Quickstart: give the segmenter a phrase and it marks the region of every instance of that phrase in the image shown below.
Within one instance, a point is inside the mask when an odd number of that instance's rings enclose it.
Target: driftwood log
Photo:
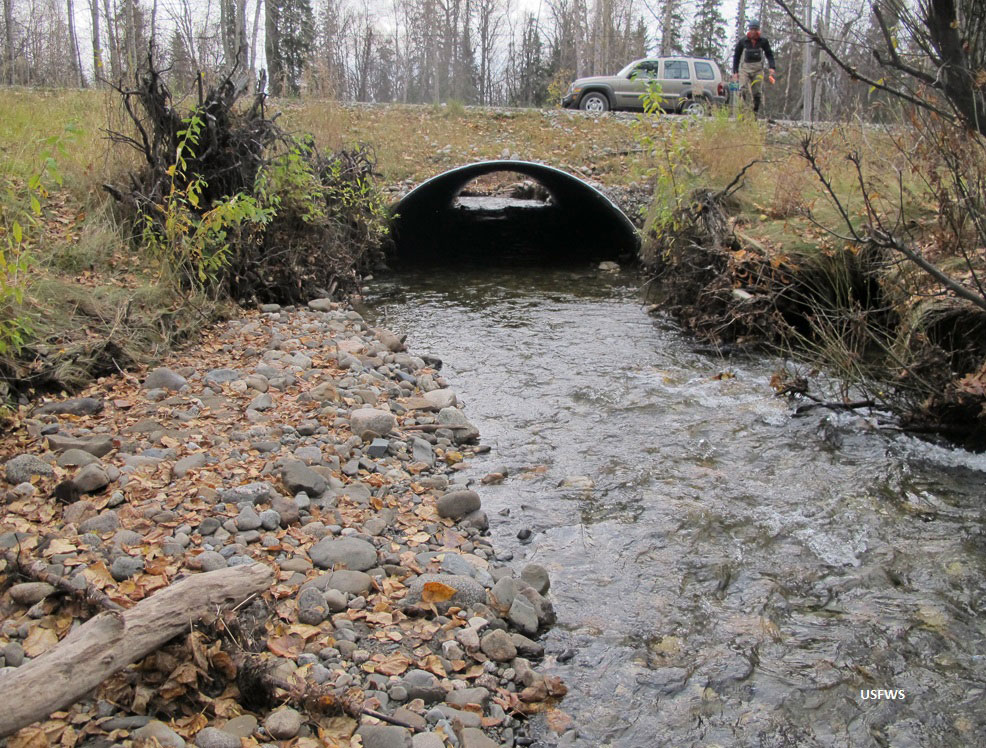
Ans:
[[[28,725],[72,704],[117,671],[156,650],[172,638],[188,630],[193,623],[215,616],[221,608],[238,605],[252,595],[266,590],[274,581],[274,571],[266,565],[255,563],[190,576],[145,599],[126,611],[100,613],[71,633],[51,650],[0,678],[0,739]]]

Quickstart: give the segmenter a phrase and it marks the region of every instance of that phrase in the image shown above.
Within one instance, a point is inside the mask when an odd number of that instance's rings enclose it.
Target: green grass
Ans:
[[[104,91],[43,91],[9,88],[4,90],[4,115],[0,119],[0,170],[16,178],[27,179],[36,169],[46,138],[64,136],[71,123],[78,132],[66,142],[64,153],[58,154],[59,167],[64,177],[64,186],[79,200],[85,199],[110,175],[115,176],[135,163],[133,157],[123,149],[111,146],[105,132],[108,127],[123,129],[118,98]]]
[[[131,240],[126,226],[116,220],[112,203],[100,186],[104,183],[124,183],[126,172],[137,165],[135,152],[109,142],[106,129],[124,130],[118,97],[102,91],[42,91],[7,89],[4,93],[4,115],[0,120],[0,174],[6,187],[0,195],[0,240],[4,246],[15,221],[22,225],[24,240],[20,254],[27,258],[27,272],[7,277],[23,293],[20,303],[9,303],[5,313],[27,326],[22,356],[13,350],[0,358],[0,373],[15,386],[34,383],[76,388],[84,385],[93,373],[105,370],[109,360],[127,366],[149,361],[166,351],[170,340],[205,322],[208,315],[187,314],[187,320],[180,319],[180,299],[159,284],[140,249]],[[39,199],[40,217],[29,208],[32,194]],[[42,176],[39,191],[30,190],[31,179]]]

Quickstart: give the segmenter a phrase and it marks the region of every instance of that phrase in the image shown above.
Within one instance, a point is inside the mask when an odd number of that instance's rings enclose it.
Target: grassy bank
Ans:
[[[127,150],[111,147],[103,131],[119,123],[119,103],[108,94],[92,92],[46,92],[5,89],[4,115],[0,120],[0,178],[4,188],[0,196],[4,220],[0,239],[6,268],[1,298],[4,319],[17,327],[4,336],[5,349],[0,357],[3,386],[23,391],[79,388],[92,378],[157,357],[212,316],[212,309],[190,309],[159,280],[159,271],[130,239],[128,228],[118,220],[100,184],[118,181],[136,164]],[[14,225],[19,226],[20,242],[15,242]]]
[[[907,428],[939,431],[980,445],[986,436],[986,309],[957,295],[943,277],[981,297],[986,261],[971,199],[964,203],[970,214],[960,218],[945,175],[952,168],[931,145],[929,132],[916,127],[881,129],[858,123],[804,129],[715,117],[685,129],[663,122],[658,135],[648,137],[655,196],[649,215],[643,259],[653,277],[652,286],[664,306],[696,334],[718,343],[767,343],[795,362],[774,379],[777,390],[836,408],[869,405],[897,412]],[[973,159],[960,166],[961,185],[975,185],[984,165]],[[911,250],[942,277],[936,277],[904,254]]]
[[[591,117],[567,110],[497,109],[458,106],[344,105],[322,100],[309,100],[300,104],[284,103],[284,117],[289,127],[314,133],[318,141],[338,149],[357,139],[373,145],[384,184],[418,183],[446,169],[480,160],[510,158],[545,162],[570,172],[597,179],[608,185],[628,185],[646,176],[640,162],[641,148],[632,129],[633,116],[625,114],[602,117]]]

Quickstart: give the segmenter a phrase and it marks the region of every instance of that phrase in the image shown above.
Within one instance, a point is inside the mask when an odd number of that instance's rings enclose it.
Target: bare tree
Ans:
[[[243,59],[246,53],[246,0],[220,0],[220,28],[225,65],[230,66],[238,59]]]
[[[99,81],[104,77],[103,64],[103,56],[100,33],[100,19],[99,4],[98,0],[88,0],[89,6],[91,26],[92,59],[93,69],[93,81]]]
[[[503,5],[497,0],[477,0],[476,7],[479,77],[479,102],[483,104],[491,104],[493,99],[493,74],[496,50],[500,40],[501,30],[504,20]]]
[[[17,81],[14,66],[14,23],[13,0],[3,0],[4,28],[5,32],[3,58],[3,81],[9,85],[14,85]]]
[[[67,20],[70,43],[70,48],[71,64],[75,79],[75,85],[80,88],[85,87],[85,81],[82,70],[81,56],[75,26],[75,17],[74,4],[73,0],[66,0],[67,6]]]
[[[257,71],[257,46],[261,13],[263,0],[255,0],[254,17],[249,50],[249,68],[250,72],[251,86],[255,83]]]
[[[916,7],[906,0],[884,0],[872,3],[871,9],[882,36],[881,43],[873,47],[872,52],[879,65],[894,76],[891,80],[884,76],[868,75],[861,71],[860,66],[836,49],[819,33],[802,20],[787,0],[774,0],[800,29],[840,68],[855,81],[859,81],[898,99],[962,123],[986,136],[986,89],[977,78],[986,67],[986,7],[981,0],[918,0]],[[902,39],[910,44],[918,54],[905,57],[899,49]],[[890,13],[896,22],[887,21]]]
[[[107,40],[109,48],[110,68],[110,73],[112,81],[118,81],[122,78],[121,55],[121,49],[119,43],[119,36],[117,32],[117,21],[115,9],[115,5],[111,5],[111,0],[103,0],[104,19],[107,33]]]

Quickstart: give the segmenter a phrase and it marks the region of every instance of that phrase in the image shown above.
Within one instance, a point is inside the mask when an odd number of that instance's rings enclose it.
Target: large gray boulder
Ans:
[[[489,658],[496,662],[508,662],[514,659],[517,655],[517,650],[510,637],[506,632],[501,629],[495,629],[486,633],[481,640],[481,649]]]
[[[298,460],[291,460],[284,464],[282,471],[282,481],[290,494],[294,495],[300,492],[304,492],[310,497],[318,497],[325,492],[327,485],[326,479],[322,475]]]
[[[467,419],[464,413],[459,409],[455,407],[446,407],[441,410],[438,415],[438,420],[439,424],[449,427],[453,432],[453,440],[457,443],[466,443],[474,441],[479,437],[479,430],[472,424]]]
[[[256,504],[269,503],[276,497],[280,496],[279,492],[269,483],[265,481],[258,481],[222,490],[219,494],[219,499],[224,502],[236,504],[245,501],[250,501]]]
[[[45,582],[26,582],[13,585],[9,591],[11,598],[20,605],[27,606],[33,605],[55,592],[55,587]]]
[[[350,422],[353,433],[358,436],[363,437],[368,431],[379,436],[384,436],[390,433],[396,425],[396,418],[389,412],[374,408],[361,408],[352,411],[350,415]]]
[[[440,410],[449,407],[454,407],[457,403],[457,399],[453,390],[449,388],[441,388],[424,393],[423,397],[431,403],[436,409]]]
[[[83,467],[78,471],[72,481],[78,490],[83,493],[95,493],[106,487],[111,481],[104,466],[98,462],[94,462]]]
[[[20,454],[8,460],[5,466],[5,477],[8,483],[15,485],[30,481],[33,476],[38,475],[48,477],[54,476],[54,470],[51,465],[32,454]]]
[[[40,407],[37,412],[41,414],[65,414],[78,416],[93,415],[102,411],[104,407],[104,400],[90,397],[83,397],[81,398],[73,398],[63,401],[48,403]]]
[[[103,457],[114,449],[113,438],[107,435],[94,435],[79,437],[74,437],[57,434],[47,435],[48,446],[51,450],[59,453],[74,449],[82,450],[98,458]]]
[[[550,588],[550,579],[547,570],[542,566],[538,564],[529,564],[521,571],[521,578],[537,591],[540,595],[544,595]]]
[[[207,461],[205,453],[193,453],[178,460],[172,468],[172,477],[177,478],[183,478],[188,472],[204,467]]]
[[[447,493],[438,499],[437,508],[439,516],[454,519],[458,519],[480,509],[481,501],[479,494],[471,490],[460,490]]]
[[[432,703],[444,700],[446,696],[446,692],[436,677],[430,672],[419,669],[409,670],[403,677],[402,684],[406,687],[409,699],[421,699],[428,703]]]
[[[339,402],[341,398],[335,385],[330,382],[323,382],[311,389],[308,393],[312,399],[320,403],[329,402]]]
[[[67,450],[60,455],[57,460],[58,467],[83,467],[98,461],[96,457],[87,451],[75,448]]]
[[[397,726],[365,724],[361,726],[357,732],[361,739],[363,748],[413,748],[410,730]]]
[[[240,748],[241,745],[240,738],[226,731],[213,727],[205,727],[195,735],[195,745],[199,748]]]
[[[310,300],[308,303],[308,307],[314,311],[329,312],[335,308],[336,304],[332,299],[323,297]]]
[[[216,368],[207,372],[204,377],[205,382],[209,384],[220,384],[231,382],[241,378],[242,375],[237,370],[226,368]]]
[[[372,586],[372,578],[363,571],[347,568],[320,575],[303,586],[311,586],[323,591],[332,589],[355,595],[362,595],[368,592]]]
[[[284,707],[273,712],[264,720],[264,726],[267,731],[274,739],[279,741],[288,740],[295,737],[301,729],[303,722],[301,714],[297,711],[289,707]]]
[[[377,339],[390,351],[395,353],[400,352],[405,350],[404,339],[386,328],[376,328],[373,331]]]
[[[377,566],[377,552],[373,545],[365,541],[355,538],[346,537],[342,538],[325,538],[310,548],[308,554],[314,564],[323,569],[336,567],[359,571],[363,571]]]
[[[144,388],[150,390],[157,389],[180,390],[183,386],[187,385],[187,380],[183,377],[167,367],[160,367],[151,371],[146,378],[143,384]]]
[[[479,604],[485,604],[487,600],[486,591],[482,584],[469,576],[448,574],[421,574],[410,585],[408,593],[405,599],[407,604],[412,605],[421,603],[425,585],[430,582],[437,582],[457,590],[448,601],[435,603],[438,610],[444,612],[452,605],[466,608]]]
[[[164,748],[185,748],[186,744],[184,740],[173,730],[164,723],[158,720],[152,720],[132,733],[132,737],[137,740],[149,740],[153,738]]]
[[[537,632],[539,623],[538,612],[531,603],[522,595],[516,595],[513,600],[507,615],[509,621],[526,634],[533,634]]]

